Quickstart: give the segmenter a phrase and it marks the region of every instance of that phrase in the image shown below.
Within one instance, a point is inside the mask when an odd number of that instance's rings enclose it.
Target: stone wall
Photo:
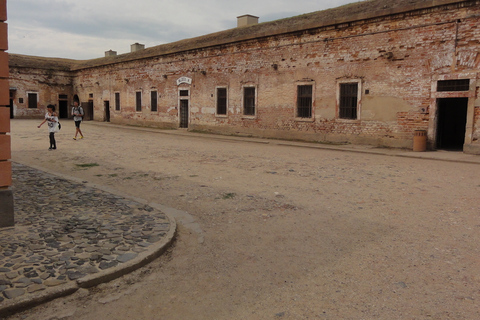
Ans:
[[[0,227],[14,226],[14,218],[13,195],[11,188],[12,180],[12,171],[10,159],[11,155],[10,123],[9,100],[9,87],[8,78],[9,74],[8,63],[8,55],[6,51],[8,48],[8,36],[6,20],[7,20],[7,11],[6,0],[0,0]]]

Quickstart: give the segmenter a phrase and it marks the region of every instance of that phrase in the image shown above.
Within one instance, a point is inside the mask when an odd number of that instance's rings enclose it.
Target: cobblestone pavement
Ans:
[[[13,184],[15,207],[15,226],[0,231],[0,310],[6,306],[14,306],[17,301],[24,303],[34,296],[48,298],[49,289],[67,286],[75,288],[86,279],[112,279],[108,275],[115,274],[122,275],[118,271],[125,267],[135,265],[135,260],[144,260],[162,249],[173,238],[175,222],[164,213],[149,206],[72,181],[22,165],[13,163]],[[93,285],[99,282],[92,281]]]

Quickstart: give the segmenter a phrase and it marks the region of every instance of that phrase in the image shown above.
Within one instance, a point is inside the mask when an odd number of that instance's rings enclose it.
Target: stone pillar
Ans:
[[[6,20],[7,20],[7,7],[6,0],[0,0],[0,227],[8,227],[14,225],[14,217],[13,194],[11,189],[12,181],[12,169],[10,160],[11,156],[10,119],[9,102],[9,84],[8,79],[9,75],[8,58],[8,32]]]

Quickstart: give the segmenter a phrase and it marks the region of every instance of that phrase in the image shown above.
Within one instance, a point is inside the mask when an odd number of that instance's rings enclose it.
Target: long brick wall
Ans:
[[[11,189],[12,179],[12,172],[10,159],[11,155],[10,123],[9,100],[9,84],[8,79],[9,75],[8,60],[8,55],[6,51],[8,48],[8,33],[6,21],[7,19],[7,11],[6,0],[0,0],[0,227],[13,226],[14,222],[13,194]]]
[[[235,42],[217,43],[212,41],[205,47],[197,46],[204,38],[146,49],[139,52],[72,65],[72,83],[68,83],[68,75],[58,70],[49,74],[33,68],[19,68],[11,66],[20,89],[18,95],[35,85],[37,91],[46,93],[39,103],[44,104],[57,98],[54,93],[78,94],[81,101],[93,107],[92,113],[95,120],[151,126],[178,128],[181,124],[181,102],[188,102],[188,129],[226,134],[245,134],[266,137],[332,142],[363,143],[381,146],[411,148],[415,129],[427,130],[430,148],[435,148],[437,100],[444,98],[468,97],[466,144],[477,144],[480,126],[475,111],[480,105],[478,93],[480,66],[480,1],[476,0],[429,2],[431,7],[420,7],[397,8],[389,13],[376,16],[362,14],[356,19],[347,16],[340,22],[278,34],[273,33],[275,23],[252,27],[258,37],[248,37],[248,27],[238,32],[245,37]],[[357,82],[359,87],[358,117],[352,120],[340,119],[339,114],[339,86],[345,82]],[[309,119],[296,117],[298,85],[313,85],[313,98],[312,115]],[[467,79],[473,84],[468,92],[436,93],[436,82],[443,79]],[[255,112],[253,116],[244,116],[243,87],[255,87]],[[223,115],[216,114],[216,91],[218,87],[227,88],[227,114]],[[158,95],[158,110],[153,110],[149,99],[152,93]],[[18,116],[37,113],[38,110],[17,111]],[[215,35],[222,39],[236,32],[226,31]],[[190,79],[192,83],[176,82],[184,77]],[[141,99],[140,111],[136,106],[139,95]],[[116,95],[120,97],[120,107],[116,106]],[[187,49],[174,51],[176,46]],[[180,92],[187,92],[187,96],[181,96]],[[300,18],[294,22],[301,25]]]
[[[451,6],[378,18],[374,21],[359,21],[349,24],[247,41],[240,43],[169,55],[78,71],[74,91],[79,92],[83,100],[92,99],[95,106],[95,119],[104,120],[103,101],[108,100],[113,104],[115,91],[121,95],[121,110],[111,112],[111,121],[159,126],[178,122],[179,87],[175,81],[183,76],[191,78],[193,83],[184,87],[189,90],[190,116],[189,128],[229,134],[238,133],[280,138],[295,138],[320,141],[364,143],[398,147],[411,147],[414,130],[428,129],[433,106],[431,102],[433,75],[479,72],[478,54],[480,46],[478,6]],[[337,84],[342,80],[358,80],[362,87],[360,114],[357,120],[343,120],[338,118]],[[313,118],[308,120],[295,118],[297,83],[312,83],[315,88]],[[244,117],[242,88],[246,85],[255,86],[257,95],[257,110],[254,117]],[[218,85],[228,88],[228,114],[220,117],[215,114],[215,89]],[[150,111],[149,94],[153,89],[159,93],[158,112]],[[136,92],[142,92],[142,112],[135,110]]]

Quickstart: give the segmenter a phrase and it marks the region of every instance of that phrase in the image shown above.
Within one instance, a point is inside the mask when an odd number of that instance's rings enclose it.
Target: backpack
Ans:
[[[80,106],[78,106],[77,109],[80,115],[84,116],[84,111],[82,107]],[[75,107],[72,107],[72,114],[74,113]]]

